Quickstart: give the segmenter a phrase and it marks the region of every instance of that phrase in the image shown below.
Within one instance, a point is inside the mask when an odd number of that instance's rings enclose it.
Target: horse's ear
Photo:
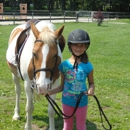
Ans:
[[[61,50],[62,53],[65,47],[65,43],[66,43],[65,39],[63,35],[62,34],[59,38],[59,46]]]
[[[34,24],[35,23],[30,22],[31,27],[32,31],[36,38],[37,39],[39,35],[40,32],[38,30]]]
[[[64,29],[64,24],[62,27],[58,29],[54,32],[56,36],[56,38],[59,38],[61,35]]]

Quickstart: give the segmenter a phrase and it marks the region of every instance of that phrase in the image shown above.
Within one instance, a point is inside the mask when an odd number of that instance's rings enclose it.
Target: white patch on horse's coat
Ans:
[[[62,62],[62,55],[61,50],[59,46],[60,45],[57,45],[58,51],[58,56],[60,56]]]
[[[37,83],[39,86],[40,87],[47,88],[47,85],[50,84],[50,80],[46,78],[46,71],[41,71],[40,74],[40,76],[37,82]],[[43,57],[43,61],[41,67],[42,68],[46,68],[46,65],[45,67],[46,63],[47,56],[49,52],[49,46],[46,44],[45,43],[42,49]]]

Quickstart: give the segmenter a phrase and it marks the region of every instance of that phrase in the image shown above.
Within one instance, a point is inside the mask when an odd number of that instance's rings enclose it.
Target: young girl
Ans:
[[[48,90],[47,93],[50,95],[63,91],[62,96],[62,109],[64,114],[70,116],[73,112],[75,108],[78,97],[82,91],[84,94],[81,99],[80,103],[77,110],[75,114],[76,122],[76,129],[79,130],[86,130],[86,119],[87,115],[88,97],[89,95],[92,96],[94,95],[94,90],[95,86],[94,85],[93,72],[93,68],[92,64],[88,61],[88,57],[86,51],[88,48],[90,44],[90,39],[88,34],[86,31],[79,29],[71,32],[68,37],[68,47],[72,55],[71,57],[60,64],[59,69],[61,73],[61,84],[57,88]],[[73,130],[74,122],[74,116],[68,119],[64,119],[64,125],[63,130]],[[88,79],[88,90],[87,88],[86,79]]]

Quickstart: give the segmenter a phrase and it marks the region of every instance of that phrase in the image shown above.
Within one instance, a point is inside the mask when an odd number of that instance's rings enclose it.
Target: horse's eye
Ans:
[[[57,54],[55,54],[54,57],[55,58],[59,55]]]

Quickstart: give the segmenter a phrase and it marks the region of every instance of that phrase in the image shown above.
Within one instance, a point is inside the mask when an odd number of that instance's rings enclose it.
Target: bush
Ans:
[[[94,17],[97,21],[99,27],[103,21],[104,17],[101,11],[98,11],[94,13]]]

